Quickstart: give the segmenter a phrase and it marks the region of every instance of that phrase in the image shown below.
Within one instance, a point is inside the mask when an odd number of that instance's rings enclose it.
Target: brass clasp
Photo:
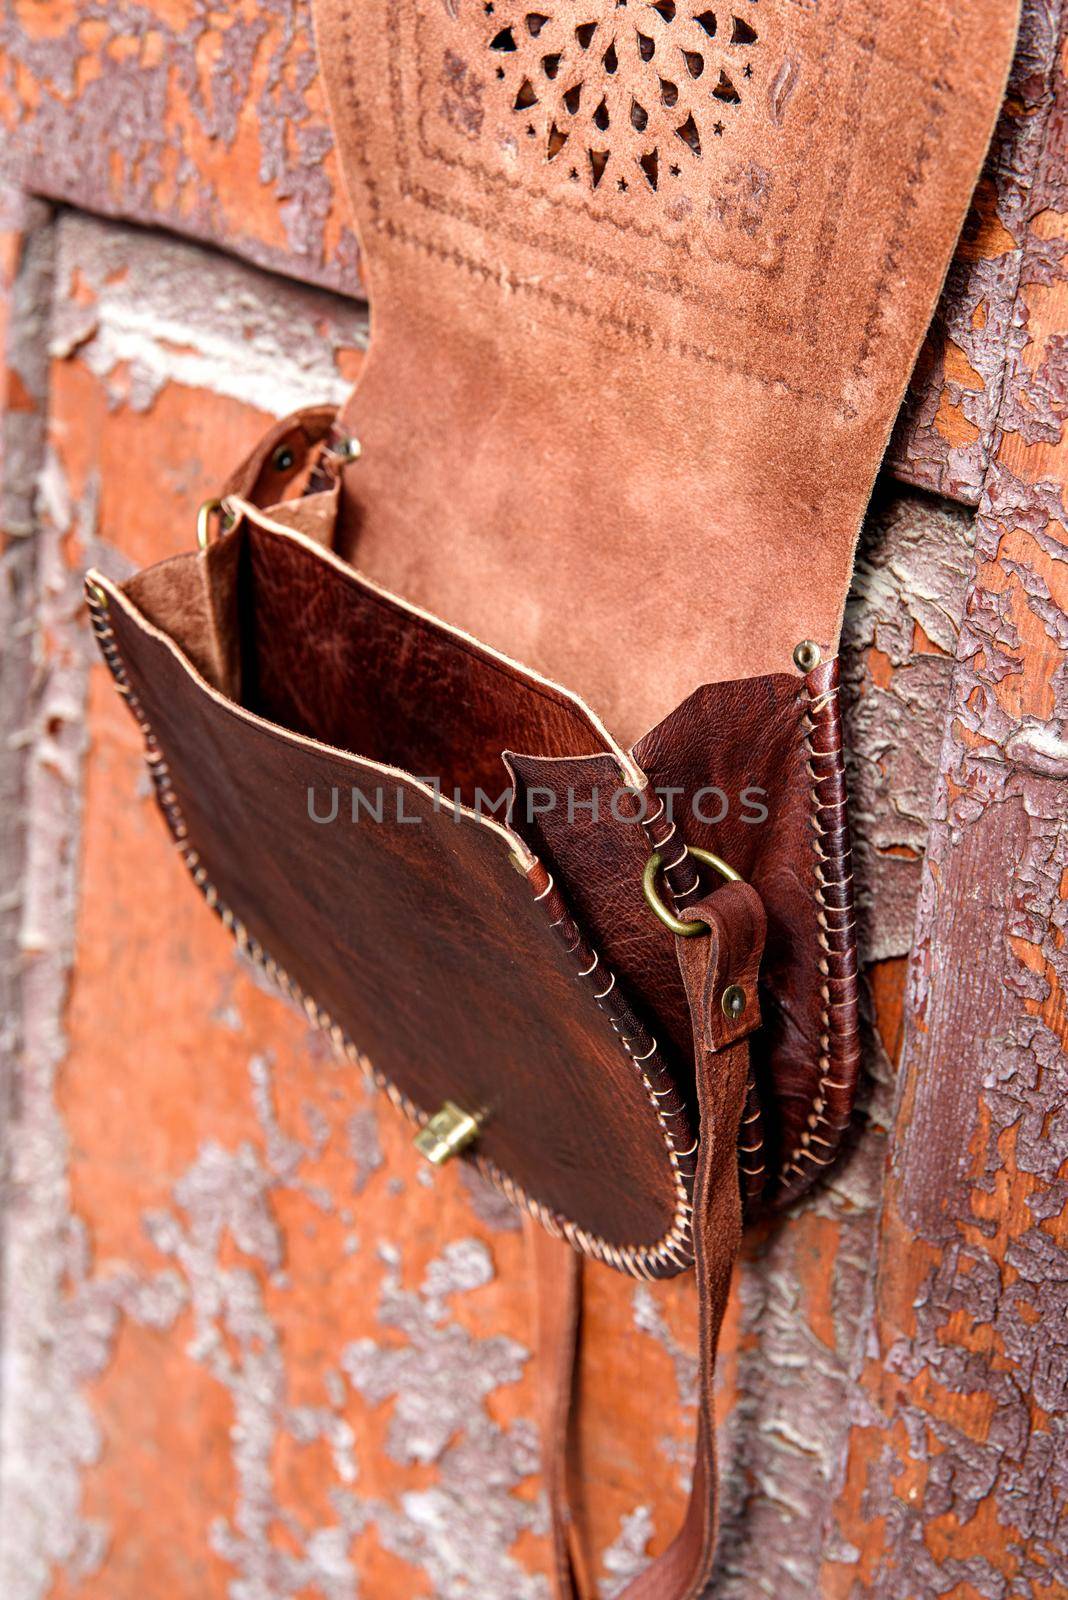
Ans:
[[[439,1110],[416,1135],[414,1142],[416,1148],[432,1165],[441,1166],[472,1143],[479,1133],[479,1123],[477,1118],[463,1111],[453,1101],[446,1101]]]

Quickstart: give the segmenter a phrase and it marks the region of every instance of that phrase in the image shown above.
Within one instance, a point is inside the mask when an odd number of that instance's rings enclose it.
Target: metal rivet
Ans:
[[[737,984],[731,984],[724,990],[721,1000],[721,1006],[725,1016],[732,1019],[736,1019],[742,1016],[747,1006],[747,997],[743,988]]]
[[[86,581],[86,590],[92,602],[102,609],[107,609],[109,602],[107,592],[94,580],[89,577]]]
[[[331,448],[333,453],[344,461],[355,461],[362,455],[362,446],[358,438],[348,437],[337,441]]]
[[[276,471],[283,472],[288,471],[295,463],[295,453],[289,445],[282,444],[274,452],[271,459],[272,466]]]
[[[819,645],[810,640],[802,640],[795,648],[793,652],[793,660],[796,667],[802,672],[806,674],[812,671],[820,664],[822,657]]]

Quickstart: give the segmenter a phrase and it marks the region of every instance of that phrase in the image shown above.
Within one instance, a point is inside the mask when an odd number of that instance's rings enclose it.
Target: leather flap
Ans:
[[[318,46],[370,281],[372,349],[346,420],[363,442],[362,458],[347,470],[340,550],[370,576],[583,694],[623,743],[639,738],[701,683],[791,670],[791,650],[804,637],[835,654],[857,531],[895,415],[952,254],[1004,90],[1018,18],[1017,0],[629,0],[360,0],[316,0]]]

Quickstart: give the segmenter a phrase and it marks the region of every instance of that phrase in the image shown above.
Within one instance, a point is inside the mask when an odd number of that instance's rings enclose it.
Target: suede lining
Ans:
[[[762,0],[700,13],[671,5],[443,5],[440,0],[316,0],[317,43],[371,287],[372,350],[343,421],[364,448],[346,472],[337,549],[369,576],[582,694],[624,744],[638,739],[701,683],[788,671],[801,638],[835,655],[858,529],[902,394],[938,297],[1000,105],[1018,17],[1017,0]]]

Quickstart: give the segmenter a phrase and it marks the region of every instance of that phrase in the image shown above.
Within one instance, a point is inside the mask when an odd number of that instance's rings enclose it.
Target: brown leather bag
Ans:
[[[858,1065],[856,962],[836,655],[856,536],[882,453],[963,220],[1002,94],[1017,23],[1017,0],[735,0],[700,11],[668,0],[525,6],[506,0],[317,0],[318,46],[370,281],[374,332],[367,369],[345,409],[315,408],[280,423],[221,492],[218,537],[119,586],[92,572],[88,599],[103,652],[142,729],[161,808],[195,883],[244,948],[420,1128],[420,1145],[436,1161],[460,1150],[534,1220],[556,1594],[588,1590],[567,1514],[567,1427],[579,1316],[579,1252],[645,1278],[697,1269],[702,1385],[690,1512],[675,1544],[625,1591],[630,1600],[692,1600],[709,1581],[716,1534],[713,1389],[715,1351],[744,1213],[788,1204],[827,1167],[848,1124]]]

